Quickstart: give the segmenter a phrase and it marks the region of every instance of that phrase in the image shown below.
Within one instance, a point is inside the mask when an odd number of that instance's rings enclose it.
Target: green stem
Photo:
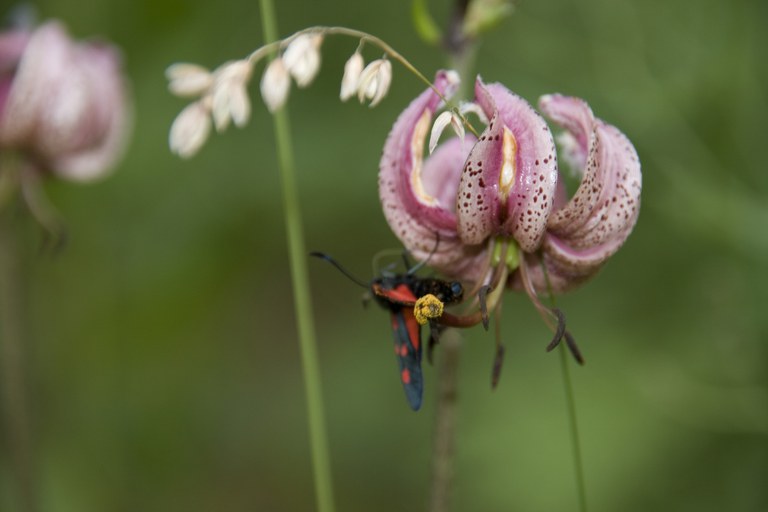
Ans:
[[[573,451],[574,467],[577,489],[579,500],[579,508],[580,512],[587,512],[586,487],[584,478],[583,463],[580,442],[574,393],[570,375],[569,358],[565,343],[561,343],[559,348],[562,374],[564,383],[566,403],[568,412],[571,441]]]
[[[578,426],[574,392],[571,377],[567,350],[565,344],[561,342],[558,348],[560,353],[561,367],[561,372],[563,377],[566,405],[568,411],[569,425],[573,456],[574,468],[579,504],[579,512],[587,512],[586,486],[584,476],[583,463]],[[542,259],[541,266],[545,280],[550,301],[552,307],[556,307],[556,301],[545,265]]]
[[[21,289],[18,248],[14,218],[14,200],[10,196],[0,207],[0,373],[2,377],[0,402],[4,405],[4,418],[10,458],[11,471],[18,487],[19,510],[26,512],[38,511],[36,485],[34,474],[33,454],[24,370],[25,346],[22,333]],[[15,169],[11,169],[11,165],[2,165],[4,168],[0,174],[5,183],[16,180]],[[0,154],[0,164],[6,163]],[[17,189],[17,182],[11,188]]]
[[[432,460],[432,470],[429,512],[445,512],[450,510],[450,502],[454,471],[456,436],[458,413],[458,386],[457,381],[461,340],[459,334],[451,328],[443,334],[440,344],[442,354],[438,371],[438,390],[435,419]]]
[[[325,423],[321,386],[319,363],[316,345],[306,262],[301,216],[297,191],[289,121],[287,110],[283,108],[274,113],[274,126],[281,177],[290,264],[299,340],[307,401],[308,423],[317,506],[319,512],[333,512],[334,504],[328,444]],[[277,21],[272,0],[260,0],[264,34],[267,41],[277,40]]]
[[[458,72],[461,79],[460,86],[454,97],[460,100],[471,97],[473,88],[475,83],[474,78],[471,74],[476,60],[476,45],[469,43],[461,49],[461,52],[453,56],[450,61],[450,67]]]
[[[432,472],[430,486],[430,512],[445,512],[451,509],[451,491],[453,486],[456,446],[456,438],[458,418],[458,373],[461,339],[459,334],[452,328],[444,333],[440,344],[442,355],[438,371],[438,391],[435,415],[434,433],[432,457]],[[449,54],[449,65],[459,73],[463,88],[474,66],[475,53],[463,47]],[[458,321],[475,321],[476,324],[483,320],[480,314],[462,318],[446,315]],[[461,99],[466,91],[459,90],[456,98]]]

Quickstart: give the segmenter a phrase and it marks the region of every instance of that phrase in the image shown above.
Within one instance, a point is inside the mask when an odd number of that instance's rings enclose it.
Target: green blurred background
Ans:
[[[257,1],[143,0],[119,2],[38,1],[40,18],[61,18],[77,38],[100,34],[122,46],[135,97],[136,127],[128,156],[110,179],[90,186],[51,182],[46,189],[69,225],[70,243],[56,256],[38,251],[42,232],[20,216],[26,365],[36,463],[43,511],[301,511],[314,509],[302,376],[295,329],[271,119],[253,87],[254,117],[246,129],[213,136],[198,156],[185,162],[168,153],[167,129],[185,103],[167,93],[163,69],[177,60],[212,66],[245,55],[263,42]],[[768,2],[696,0],[528,0],[480,46],[477,69],[487,81],[500,81],[533,103],[543,93],[560,92],[586,98],[597,115],[620,127],[636,145],[643,165],[643,204],[639,222],[627,244],[593,281],[560,301],[588,362],[573,372],[591,511],[768,511],[768,179],[762,156],[768,107]],[[455,510],[574,511],[577,507],[559,356],[543,352],[549,334],[526,297],[510,294],[505,299],[503,333],[508,353],[499,389],[489,390],[494,337],[477,328],[466,332],[462,352]],[[396,374],[386,313],[360,307],[360,290],[323,262],[309,261],[338,511],[424,510],[427,499],[436,371],[427,365],[424,410],[415,414],[408,409]],[[397,65],[391,94],[375,109],[337,101],[342,66],[358,41],[333,36],[324,43],[322,72],[309,90],[293,90],[289,102],[308,249],[329,251],[358,275],[369,277],[373,253],[399,246],[383,218],[377,199],[377,167],[383,140],[397,115],[423,86]],[[429,76],[445,62],[440,52],[421,43],[411,27],[408,2],[282,1],[276,4],[281,35],[315,24],[338,24],[366,30],[387,40]],[[0,449],[0,510],[16,511],[5,440]],[[431,0],[433,14],[442,24],[452,8],[449,1]]]

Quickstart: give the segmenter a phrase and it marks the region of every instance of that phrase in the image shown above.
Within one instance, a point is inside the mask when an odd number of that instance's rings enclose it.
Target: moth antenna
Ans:
[[[367,289],[369,288],[369,285],[363,282],[357,278],[349,272],[343,267],[334,259],[330,256],[324,253],[317,251],[311,251],[309,255],[326,261],[331,264],[345,276],[357,285]]]

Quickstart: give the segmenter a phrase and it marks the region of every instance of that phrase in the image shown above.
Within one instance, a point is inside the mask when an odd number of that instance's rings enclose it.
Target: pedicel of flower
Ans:
[[[367,284],[353,276],[331,257],[324,253],[312,252],[311,256],[317,257],[330,263],[356,284],[367,289],[379,305],[390,312],[391,322],[395,345],[395,353],[398,363],[401,381],[410,407],[414,412],[421,408],[423,393],[423,378],[421,366],[422,352],[421,325],[429,322],[431,330],[429,351],[439,337],[439,319],[443,314],[444,306],[460,302],[463,297],[463,286],[457,281],[450,282],[434,278],[417,277],[414,273],[421,265],[413,267],[403,274],[383,274]]]

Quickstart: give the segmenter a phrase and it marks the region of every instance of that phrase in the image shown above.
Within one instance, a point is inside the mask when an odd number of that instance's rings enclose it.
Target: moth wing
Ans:
[[[423,392],[423,379],[421,365],[422,348],[421,343],[421,329],[414,315],[412,308],[404,307],[399,310],[392,312],[391,317],[395,345],[394,346],[399,368],[401,381],[409,404],[413,411],[417,411],[421,407]]]

